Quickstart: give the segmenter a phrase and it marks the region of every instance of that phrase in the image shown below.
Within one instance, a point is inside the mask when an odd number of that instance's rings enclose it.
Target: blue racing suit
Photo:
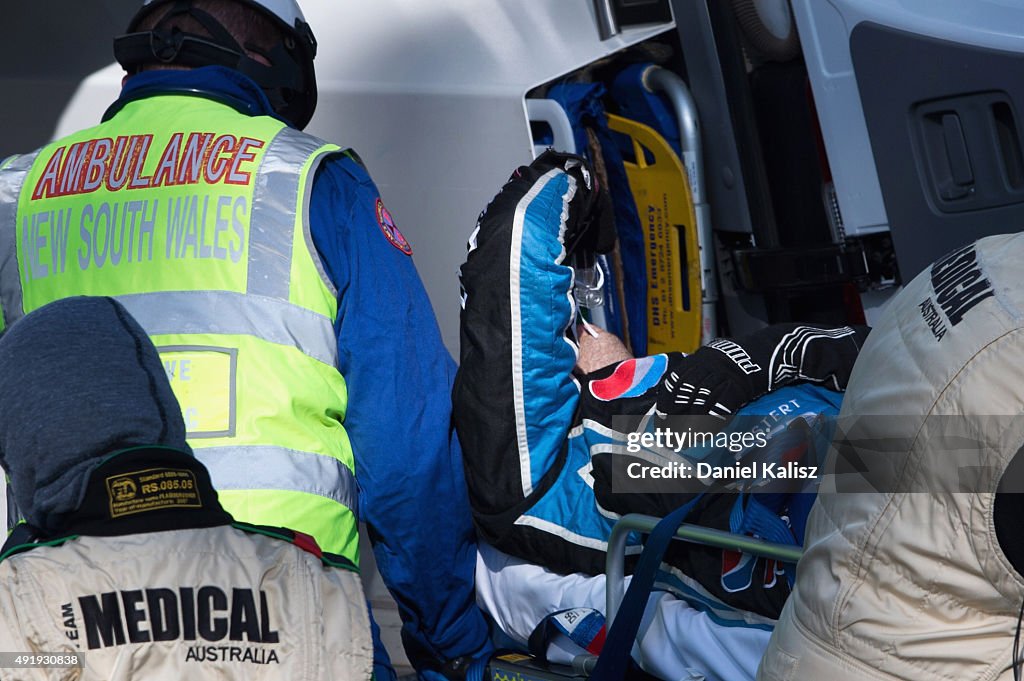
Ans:
[[[339,370],[346,380],[349,397],[345,425],[354,450],[359,489],[359,519],[367,525],[379,571],[397,603],[403,622],[402,638],[410,660],[420,673],[430,677],[448,660],[464,655],[477,656],[489,650],[487,626],[474,601],[475,540],[463,474],[460,446],[452,428],[450,392],[456,366],[442,343],[430,303],[410,256],[412,249],[378,205],[380,194],[355,154],[338,155],[322,162],[314,179],[309,214],[311,236],[327,273],[339,293],[336,330]],[[275,115],[263,92],[249,79],[235,71],[217,66],[184,71],[146,71],[127,80],[116,106],[128,100],[167,92],[186,92],[224,102],[249,115]],[[375,671],[378,681],[395,673],[377,664]]]
[[[608,538],[615,521],[627,512],[663,516],[684,505],[692,505],[688,521],[798,546],[814,488],[802,479],[769,480],[758,474],[733,487],[699,471],[701,466],[762,471],[785,461],[818,463],[828,445],[843,390],[868,329],[864,327],[825,328],[793,323],[772,325],[733,340],[719,338],[689,355],[676,352],[625,360],[586,374],[577,371],[576,308],[570,253],[601,220],[597,185],[575,157],[549,153],[515,172],[480,217],[462,269],[461,363],[453,394],[456,423],[463,443],[467,480],[479,538],[506,553],[561,574],[600,574],[604,570]],[[774,621],[791,588],[776,565],[727,555],[722,550],[676,543],[664,561],[677,572],[659,582],[728,626],[748,620],[747,612]],[[667,429],[721,434],[732,444],[665,444],[643,445],[640,436]],[[672,465],[685,475],[633,479],[632,466],[659,468]]]

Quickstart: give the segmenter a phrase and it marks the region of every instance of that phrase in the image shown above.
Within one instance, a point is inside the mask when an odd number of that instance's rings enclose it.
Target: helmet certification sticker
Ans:
[[[110,518],[116,518],[141,512],[172,508],[203,508],[195,474],[188,470],[178,469],[153,468],[112,476],[106,479]]]
[[[384,205],[381,199],[377,197],[376,204],[376,215],[378,223],[382,231],[391,244],[404,253],[411,256],[413,252],[412,247],[404,236],[399,230],[393,218],[390,213]]]

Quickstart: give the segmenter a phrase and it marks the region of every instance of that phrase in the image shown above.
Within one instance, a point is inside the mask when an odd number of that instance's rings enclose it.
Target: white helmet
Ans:
[[[115,58],[130,74],[145,64],[178,64],[191,67],[221,65],[236,69],[253,79],[267,95],[275,111],[299,129],[307,125],[316,107],[317,93],[313,63],[317,46],[315,38],[295,0],[231,0],[257,10],[270,19],[282,31],[284,42],[264,51],[250,45],[242,46],[219,21],[203,10],[193,7],[193,0],[144,0],[142,7],[129,24],[126,34],[114,39]],[[205,36],[162,28],[164,22],[186,13],[205,28],[209,35]],[[136,30],[144,18],[155,8],[174,3],[153,29],[145,31]],[[258,52],[270,62],[270,67],[248,56],[247,51]]]

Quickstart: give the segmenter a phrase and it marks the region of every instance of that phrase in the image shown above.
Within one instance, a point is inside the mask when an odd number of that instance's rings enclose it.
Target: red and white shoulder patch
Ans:
[[[398,228],[392,216],[379,197],[376,201],[376,215],[378,223],[383,233],[390,243],[405,254],[411,256],[413,252],[411,245]]]

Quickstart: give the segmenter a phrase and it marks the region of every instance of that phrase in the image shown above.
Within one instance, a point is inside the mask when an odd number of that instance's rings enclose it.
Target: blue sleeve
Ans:
[[[348,155],[327,161],[318,172],[313,188],[310,211],[311,235],[329,276],[339,290],[339,313],[336,325],[340,368],[349,390],[345,427],[353,443],[360,494],[359,518],[367,525],[380,573],[398,604],[403,623],[403,641],[410,660],[419,671],[434,670],[450,659],[464,655],[478,655],[489,649],[488,630],[474,596],[475,541],[462,466],[461,452],[452,426],[450,393],[456,366],[442,343],[431,305],[413,263],[410,247],[378,204],[379,192],[362,165]],[[453,296],[458,291],[453,277]]]

